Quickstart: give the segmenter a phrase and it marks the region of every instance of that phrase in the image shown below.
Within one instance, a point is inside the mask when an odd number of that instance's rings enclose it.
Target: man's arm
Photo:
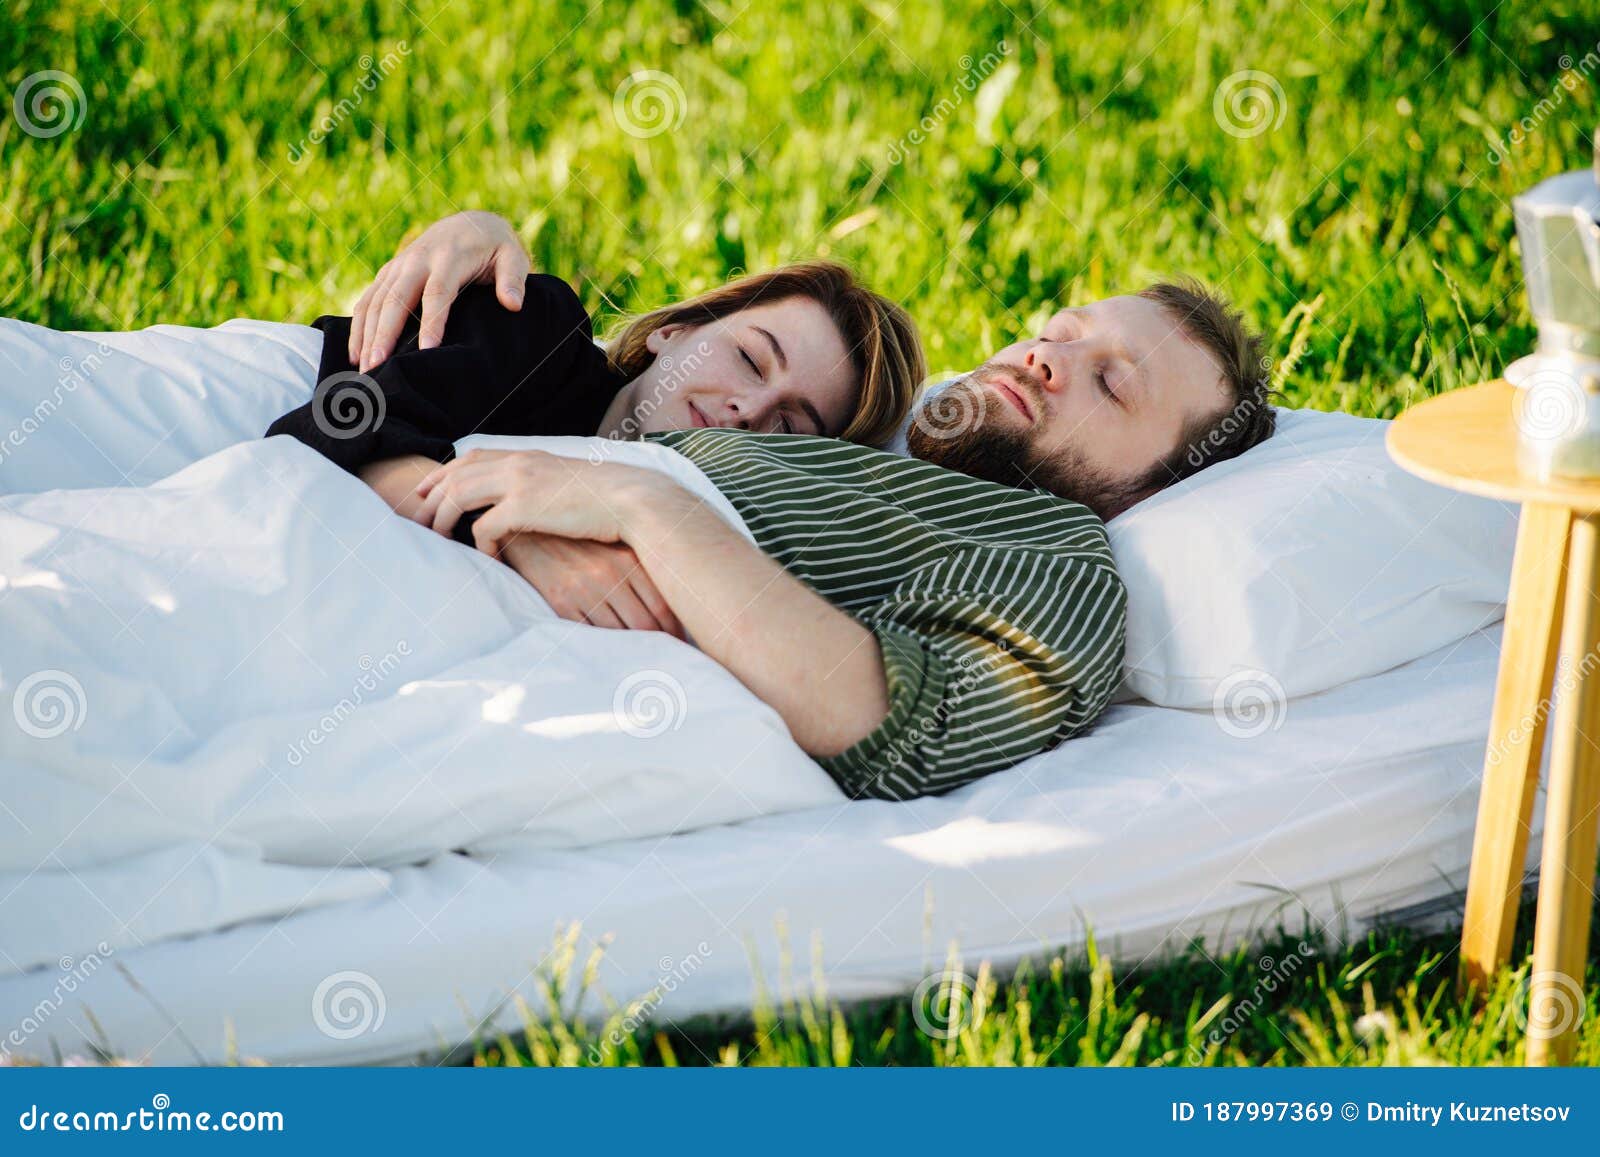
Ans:
[[[701,650],[723,665],[780,714],[799,746],[819,760],[843,753],[875,730],[889,710],[883,659],[873,633],[796,579],[691,494],[659,472],[611,463],[594,464],[542,453],[474,450],[434,471],[418,490],[425,503],[421,518],[448,534],[460,511],[492,506],[472,528],[479,548],[495,554],[511,536],[532,531],[630,546],[671,610]]]
[[[752,692],[780,713],[797,743],[810,755],[823,759],[844,752],[872,732],[889,711],[884,667],[876,638],[867,628],[804,585],[687,491],[671,484],[625,491],[619,504],[622,540],[631,546],[686,630],[703,651],[734,673]]]

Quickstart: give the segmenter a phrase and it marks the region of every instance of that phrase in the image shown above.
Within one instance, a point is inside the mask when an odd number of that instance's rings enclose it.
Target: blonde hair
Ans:
[[[625,320],[607,343],[608,358],[614,368],[631,379],[645,371],[655,358],[645,343],[650,334],[668,324],[702,325],[756,305],[802,296],[816,302],[827,312],[842,337],[859,380],[859,397],[853,414],[840,437],[872,446],[888,441],[908,414],[918,386],[927,377],[926,362],[915,324],[901,306],[861,285],[849,268],[836,262],[815,260],[785,265],[770,271],[741,277],[695,297]]]

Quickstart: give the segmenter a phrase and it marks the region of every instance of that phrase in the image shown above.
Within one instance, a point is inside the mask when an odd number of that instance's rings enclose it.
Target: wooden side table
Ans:
[[[1600,832],[1600,676],[1600,629],[1600,483],[1540,482],[1519,472],[1516,459],[1515,388],[1501,380],[1439,395],[1402,413],[1387,433],[1388,452],[1399,465],[1422,478],[1456,490],[1522,504],[1473,848],[1462,939],[1463,979],[1480,987],[1508,959],[1519,899],[1548,716],[1556,713],[1547,787],[1527,1043],[1528,1064],[1570,1064],[1584,1005],[1584,981]]]

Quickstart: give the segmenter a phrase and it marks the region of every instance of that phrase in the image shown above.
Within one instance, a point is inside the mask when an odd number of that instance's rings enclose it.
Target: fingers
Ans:
[[[452,538],[455,525],[467,507],[441,490],[432,517],[427,525],[436,532],[445,537]]]
[[[373,364],[371,359],[382,307],[389,297],[399,272],[399,262],[404,258],[396,258],[387,264],[380,273],[380,278],[373,283],[372,294],[363,312],[360,324],[359,353],[354,363],[361,372],[365,372]],[[356,332],[354,320],[351,331]]]
[[[442,283],[444,279],[442,275],[437,274],[430,276],[421,295],[422,315],[418,337],[418,349],[433,349],[442,342],[451,306],[460,287],[459,282],[454,289],[446,288]]]
[[[395,272],[392,262],[379,281],[375,282],[371,299],[367,303],[360,320],[359,335],[359,351],[354,363],[361,372],[366,372],[371,364],[371,353],[373,349],[382,305],[388,298]],[[353,320],[352,331],[356,333],[356,326]]]
[[[353,365],[359,365],[362,351],[364,347],[363,337],[367,318],[372,303],[385,285],[392,270],[394,261],[385,263],[358,299],[354,308],[347,349],[348,361]]]
[[[450,537],[456,523],[464,513],[501,502],[507,495],[507,477],[491,463],[475,463],[463,470],[455,472],[442,486],[435,487],[423,501],[418,515],[427,510],[433,515],[427,525],[444,536]]]
[[[409,515],[411,519],[421,525],[450,536],[459,515],[465,508],[459,501],[458,480],[461,476],[461,470],[450,468],[462,465],[463,459],[458,459],[433,469],[414,490],[417,500]],[[456,513],[445,520],[441,520],[441,511],[446,501],[454,496],[458,499]]]
[[[518,240],[500,245],[495,252],[494,264],[497,298],[507,310],[519,311],[522,305],[526,279],[530,271],[529,258]]]
[[[529,257],[508,222],[493,213],[466,210],[436,222],[380,269],[354,309],[348,351],[351,362],[363,373],[382,363],[393,352],[411,311],[421,304],[422,312],[417,344],[420,349],[433,348],[442,342],[450,309],[461,288],[468,284],[493,281],[500,304],[513,312],[521,307],[525,281],[530,268]]]
[[[426,498],[437,484],[451,473],[456,465],[467,460],[466,455],[441,464],[429,472],[417,485],[416,492],[419,497]]]
[[[464,454],[434,468],[417,484],[416,491],[419,497],[427,497],[439,483],[469,466],[491,463],[515,454],[534,455],[542,453],[537,451],[509,451],[475,448]]]
[[[663,626],[625,580],[615,585],[605,600],[604,606],[618,622],[622,628],[638,630],[664,630]]]
[[[364,374],[386,359],[399,339],[410,313],[420,300],[431,276],[431,271],[419,262],[403,261],[388,283],[386,290],[377,302],[377,321],[369,326],[359,368]]]
[[[680,639],[686,639],[686,633],[664,598],[638,562],[632,551],[628,550],[625,555],[633,562],[627,581],[634,596],[654,620],[657,629]]]
[[[605,604],[601,604],[589,610],[581,620],[593,626],[614,629],[625,629],[626,625],[610,607]]]
[[[476,548],[495,557],[499,557],[501,542],[514,534],[518,528],[513,526],[503,506],[496,505],[492,507],[473,524],[472,531]]]
[[[627,547],[564,539],[548,535],[513,532],[495,546],[504,549],[503,561],[510,565],[543,596],[554,612],[563,619],[611,629],[655,630],[683,638],[683,629],[639,564],[636,555]]]

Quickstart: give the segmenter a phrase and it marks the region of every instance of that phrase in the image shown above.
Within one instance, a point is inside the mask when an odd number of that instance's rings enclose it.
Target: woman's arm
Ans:
[[[621,382],[593,341],[589,316],[573,289],[559,278],[537,274],[525,280],[526,307],[518,313],[508,312],[488,289],[472,288],[457,301],[443,345],[431,350],[402,349],[369,374],[348,370],[329,373],[315,388],[309,401],[272,422],[266,435],[290,434],[353,474],[375,461],[418,454],[440,460],[449,457],[455,441],[473,433],[542,434],[593,434]]]
[[[406,455],[369,463],[360,469],[359,475],[398,515],[415,521],[423,503],[416,492],[417,485],[441,464],[437,460],[422,455]]]
[[[818,759],[840,754],[871,733],[888,713],[886,674],[876,638],[868,629],[797,580],[689,492],[657,472],[610,463],[596,464],[539,453],[476,450],[435,470],[419,487],[424,517],[435,512],[434,528],[449,532],[459,511],[493,504],[473,528],[478,547],[494,554],[511,535],[532,531],[630,546],[674,613],[698,645],[780,713],[799,746]]]

